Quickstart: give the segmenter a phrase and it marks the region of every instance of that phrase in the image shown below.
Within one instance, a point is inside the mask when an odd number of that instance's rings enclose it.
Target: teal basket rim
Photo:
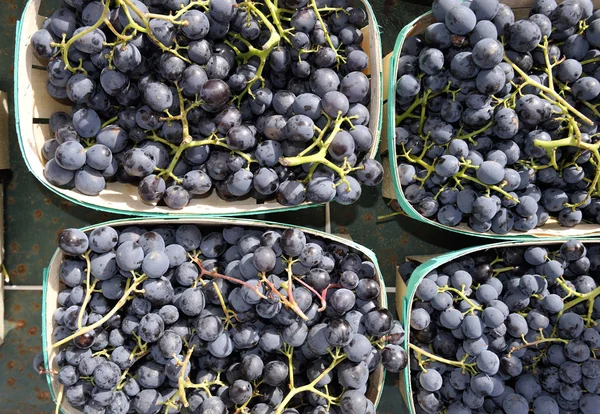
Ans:
[[[18,65],[20,58],[20,50],[22,30],[22,25],[27,11],[34,0],[28,0],[22,12],[21,19],[16,22],[16,31],[14,61],[15,72],[13,86],[15,92],[13,98],[16,134],[21,154],[30,173],[48,189],[61,198],[73,203],[93,210],[135,217],[158,218],[176,217],[183,215],[191,217],[201,216],[206,217],[229,217],[252,216],[275,213],[288,212],[325,205],[325,203],[307,203],[296,206],[284,206],[270,208],[266,210],[250,211],[220,212],[203,214],[198,212],[193,213],[161,211],[152,212],[148,211],[133,211],[107,207],[100,204],[92,204],[63,193],[60,189],[43,180],[33,170],[25,151],[24,142],[21,132],[21,122],[19,110],[19,103],[18,84],[20,76]],[[375,158],[378,153],[383,125],[383,103],[381,99],[376,103],[371,101],[370,105],[377,105],[379,109],[379,116],[377,122],[377,132],[373,145],[366,158]],[[375,36],[380,57],[382,52],[380,29],[373,9],[368,0],[359,0],[369,11],[373,19]],[[383,96],[383,72],[382,65],[379,65],[378,76],[381,81],[379,87],[381,96]]]
[[[319,230],[301,226],[277,222],[243,218],[239,219],[228,217],[186,216],[181,215],[168,217],[136,217],[112,220],[81,227],[80,230],[86,232],[101,226],[120,226],[132,225],[138,222],[147,222],[144,224],[158,224],[162,222],[184,223],[193,220],[198,220],[206,222],[201,224],[211,225],[210,221],[220,221],[225,223],[212,223],[216,225],[224,225],[231,224],[260,226],[267,227],[272,226],[296,228],[345,245],[361,252],[371,260],[375,267],[382,290],[382,307],[389,308],[385,281],[376,256],[372,250],[356,242],[334,234]],[[51,256],[48,266],[43,271],[42,308],[42,349],[45,367],[49,372],[51,365],[49,359],[49,354],[46,345],[49,333],[46,328],[47,310],[47,294],[50,276],[49,272],[50,266],[57,258],[59,251],[58,247]],[[378,386],[378,393],[373,406],[377,407],[381,399],[385,387],[386,371],[383,367],[381,382]],[[46,374],[47,383],[53,402],[57,401],[50,374]],[[66,414],[61,404],[60,411]]]
[[[541,242],[545,245],[546,244],[565,242],[571,239],[571,237],[564,238],[537,240],[508,240],[487,244],[469,247],[458,250],[445,253],[430,259],[419,265],[412,273],[406,285],[406,292],[402,300],[402,324],[405,331],[405,336],[403,346],[410,360],[410,325],[409,316],[416,290],[421,281],[432,271],[451,261],[466,255],[485,250],[508,247],[517,245],[524,246]],[[415,409],[413,405],[411,378],[411,371],[408,367],[402,374],[405,382],[405,388],[404,390],[409,413],[415,413]],[[581,238],[580,241],[584,243],[600,243],[600,238]]]
[[[396,90],[396,79],[398,67],[398,60],[400,56],[402,47],[412,27],[420,20],[432,14],[431,10],[416,18],[408,24],[401,30],[396,40],[389,66],[388,81],[388,92],[387,123],[386,127],[388,140],[388,161],[396,199],[400,205],[403,212],[413,219],[423,223],[459,234],[477,237],[487,239],[491,242],[498,241],[509,241],[558,240],[565,237],[578,238],[587,238],[595,236],[585,234],[568,236],[564,235],[546,236],[541,236],[529,233],[504,235],[495,234],[489,231],[485,233],[480,233],[470,230],[447,226],[440,223],[421,216],[406,199],[398,177],[397,156],[395,141],[395,136],[396,102],[395,98]]]

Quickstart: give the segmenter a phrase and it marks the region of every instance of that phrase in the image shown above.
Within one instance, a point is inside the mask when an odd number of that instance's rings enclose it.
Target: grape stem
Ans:
[[[82,71],[85,72],[82,67],[80,59],[80,66],[75,68],[71,66],[68,58],[69,48],[73,45],[75,41],[92,32],[103,24],[107,17],[109,12],[110,0],[106,0],[100,17],[98,21],[93,25],[72,36],[67,42],[64,33],[61,43],[51,43],[52,46],[59,48],[62,53],[62,58],[66,68],[67,69],[72,72]]]
[[[231,319],[235,319],[238,323],[239,321],[237,314],[226,306],[225,302],[219,287],[217,283],[213,282],[212,283],[219,300],[221,306],[224,313],[224,324],[225,330],[236,325]]]
[[[185,104],[185,99],[182,93],[183,89],[176,83],[177,91],[181,113],[178,115],[169,115],[160,119],[167,122],[175,121],[181,121],[183,132],[183,138],[179,146],[169,143],[172,150],[175,149],[175,152],[168,167],[165,169],[156,168],[159,177],[164,176],[172,179],[178,183],[182,183],[182,179],[173,174],[173,170],[186,149],[199,146],[208,145],[212,145],[224,147],[233,153],[245,159],[248,164],[247,167],[249,170],[251,162],[257,162],[252,157],[244,152],[230,149],[224,142],[225,138],[219,138],[215,132],[207,138],[200,140],[194,140],[189,131],[189,122],[186,115],[193,109],[203,104],[203,101],[197,99],[186,107]],[[148,137],[152,140],[165,143],[163,139],[159,139],[153,131]]]
[[[189,362],[195,346],[191,346],[187,351],[183,361],[177,361],[177,363],[180,367],[180,371],[177,380],[177,392],[166,401],[161,404],[166,405],[165,414],[168,414],[170,408],[178,409],[177,398],[184,407],[189,407],[189,404],[185,390],[188,388],[201,389],[205,391],[209,396],[212,395],[209,388],[216,385],[218,386],[222,386],[226,385],[220,380],[220,373],[218,373],[216,379],[212,381],[207,381],[205,380],[199,384],[192,383],[188,376],[186,376],[186,368]]]
[[[501,273],[510,271],[515,269],[515,267],[513,266],[506,266],[508,267],[497,268],[493,269],[494,274],[497,275]]]
[[[588,327],[596,323],[591,318],[591,314],[590,310],[594,311],[593,310],[593,306],[595,298],[600,294],[600,287],[598,287],[593,290],[587,293],[583,294],[575,299],[564,304],[563,309],[559,312],[557,316],[557,320],[559,320],[565,311],[583,302],[588,301],[588,314],[586,320]],[[569,293],[574,291],[565,284],[564,286],[560,285]],[[553,331],[553,336],[555,335],[557,328],[557,324]]]
[[[576,115],[576,116],[589,125],[593,125],[592,121],[580,112],[565,100],[554,90],[534,80],[530,77],[519,67],[505,54],[503,60],[511,65],[516,72],[524,79],[524,83],[532,86],[542,91],[546,94],[550,96],[562,107]]]
[[[234,49],[239,59],[246,63],[254,56],[259,58],[260,62],[253,78],[247,81],[246,86],[242,92],[233,99],[237,100],[239,106],[243,97],[247,94],[253,96],[251,89],[255,82],[260,80],[264,83],[262,76],[263,71],[268,58],[272,51],[279,44],[281,37],[276,29],[271,22],[253,2],[252,0],[248,0],[238,4],[238,7],[246,9],[249,13],[254,15],[259,18],[262,23],[266,26],[270,33],[270,37],[260,50],[251,45],[248,41],[244,43],[248,48],[247,52],[242,53],[233,45],[229,41],[224,42]],[[271,11],[275,7],[270,0],[264,0],[264,2]],[[273,16],[274,21],[279,21]]]
[[[190,254],[189,256],[192,262],[196,264],[201,271],[198,280],[201,281],[203,276],[208,276],[225,280],[235,284],[241,285],[250,290],[263,300],[267,300],[269,298],[259,290],[263,282],[272,290],[272,292],[278,295],[286,307],[292,310],[301,318],[306,321],[308,318],[300,308],[293,298],[292,283],[293,274],[291,270],[291,264],[288,265],[288,298],[284,297],[266,277],[264,273],[261,274],[260,284],[256,286],[251,285],[241,280],[212,271],[206,270],[202,265],[202,261],[195,256]],[[290,263],[294,263],[292,260]]]
[[[130,298],[130,295],[148,278],[145,274],[138,277],[134,276],[133,283],[131,283],[132,278],[127,280],[128,287],[126,289],[123,295],[111,310],[99,320],[92,324],[79,329],[74,333],[63,339],[54,343],[50,348],[57,348],[84,334],[89,332],[101,326],[105,323],[119,310],[125,305]]]
[[[282,414],[294,396],[304,392],[312,392],[332,402],[338,400],[320,391],[316,388],[316,384],[320,381],[334,369],[338,365],[348,357],[340,352],[340,348],[336,348],[334,353],[332,353],[332,361],[328,367],[318,376],[313,381],[306,385],[297,388],[292,386],[290,387],[290,391],[279,405],[273,414]],[[293,371],[290,371],[290,378],[293,378]],[[287,357],[291,360],[291,356]]]
[[[346,59],[338,54],[338,49],[334,45],[327,30],[324,30],[325,38],[329,46],[336,54],[336,60],[338,64],[342,63],[346,63]],[[310,0],[310,6],[313,10],[322,28],[325,28],[326,26],[321,15],[319,8],[317,7],[316,0]],[[269,0],[264,1],[269,2]]]
[[[358,116],[344,117],[339,113],[334,123],[333,129],[325,142],[320,143],[324,137],[320,137],[315,141],[320,148],[317,153],[310,155],[301,155],[293,157],[281,157],[279,160],[280,164],[284,166],[296,166],[308,163],[322,164],[337,173],[341,180],[339,183],[345,183],[347,186],[347,191],[351,192],[350,184],[346,177],[352,170],[352,168],[346,161],[342,167],[340,167],[326,158],[328,149],[336,136],[341,129],[342,123],[347,122],[352,126],[353,126],[351,121]]]
[[[149,21],[147,16],[130,0],[117,0],[127,6],[123,8],[128,18],[133,27],[140,31],[145,32],[148,37],[164,52],[170,53],[189,64],[193,63],[189,59],[183,56],[175,49],[170,48],[166,46],[156,38],[149,25]],[[131,8],[135,14],[137,14],[144,24],[144,28],[140,27],[130,17],[128,8]]]
[[[469,304],[471,308],[466,312],[470,312],[474,315],[474,311],[483,311],[482,307],[477,305],[471,301],[471,299],[467,297],[465,293],[464,294],[465,285],[462,285],[462,290],[460,290],[447,286],[442,287],[438,287],[438,292],[442,292],[449,291],[454,293],[461,297],[461,298]]]
[[[62,398],[63,400],[64,390],[64,385],[60,384],[59,389],[56,400],[55,406],[55,410],[54,412],[55,414],[59,414],[61,412]]]
[[[430,359],[449,365],[453,366],[469,371],[474,374],[476,372],[475,369],[476,363],[466,363],[466,357],[461,361],[456,361],[447,359],[436,355],[422,349],[411,343],[408,343],[409,347],[416,353],[420,355],[424,355]]]
[[[517,351],[528,347],[535,346],[545,343],[556,342],[560,342],[566,344],[570,342],[566,340],[561,338],[544,338],[542,334],[541,339],[535,340],[537,341],[527,342],[525,339],[524,335],[522,335],[522,339],[524,343],[524,344],[517,347],[512,347],[509,352],[507,356],[509,357],[513,354],[512,353]]]
[[[91,250],[89,250],[82,255],[82,256],[86,262],[86,291],[85,296],[78,315],[77,324],[78,329],[81,329],[82,327],[83,316],[88,303],[91,298],[91,295],[94,289],[96,284],[96,280],[94,280],[93,284],[90,284],[91,271],[90,254]]]

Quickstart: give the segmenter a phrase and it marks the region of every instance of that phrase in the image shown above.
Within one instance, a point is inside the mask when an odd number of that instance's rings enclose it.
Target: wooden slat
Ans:
[[[388,103],[384,103],[382,113],[382,124],[381,139],[379,152],[382,156],[388,152],[388,130],[387,126],[388,118]]]
[[[33,146],[34,144],[35,153],[41,163],[45,164],[45,160],[43,159],[42,152],[42,148],[46,140],[53,138],[53,135],[50,129],[48,124],[35,123],[33,126],[34,135]]]
[[[392,179],[392,171],[390,169],[389,158],[389,154],[382,157],[382,164],[384,168],[384,177],[382,183],[382,194],[384,198],[392,199],[396,199],[396,193],[394,188],[394,184]],[[397,170],[393,172],[393,173],[397,173]]]
[[[382,63],[383,75],[382,73],[383,93],[383,101],[385,102],[389,99],[388,95],[389,91],[388,88],[389,80],[390,72],[389,74],[391,60],[392,58],[393,53],[390,53],[384,57]]]
[[[377,149],[380,138],[381,131],[378,124],[381,116],[381,107],[382,97],[381,92],[382,80],[380,75],[382,71],[381,47],[380,40],[377,35],[377,26],[375,17],[369,5],[367,0],[361,0],[367,13],[368,20],[368,24],[367,28],[372,28],[364,38],[363,44],[368,41],[368,48],[364,48],[365,52],[369,55],[369,59],[371,90],[370,89],[371,98],[370,100],[371,104],[369,110],[371,117],[369,128],[374,139],[373,145],[366,157],[374,159],[377,154]]]
[[[48,119],[54,113],[58,111],[63,111],[69,113],[72,111],[72,106],[68,104],[59,102],[48,94],[46,87],[48,79],[46,71],[34,68],[32,71],[31,85],[33,94],[33,118],[37,118]]]

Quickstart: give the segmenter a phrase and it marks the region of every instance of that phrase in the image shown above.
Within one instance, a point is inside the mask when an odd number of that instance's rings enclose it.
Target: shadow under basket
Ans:
[[[87,233],[97,227],[108,226],[121,229],[130,226],[148,226],[193,224],[204,230],[211,228],[229,226],[240,226],[246,228],[284,230],[290,228],[297,228],[310,236],[337,243],[347,246],[373,263],[375,267],[376,278],[381,288],[381,293],[378,299],[378,306],[388,308],[385,283],[375,254],[367,248],[344,237],[312,229],[273,222],[244,219],[222,218],[198,218],[181,216],[176,218],[135,218],[111,221],[93,225],[80,229]],[[52,335],[55,324],[53,315],[58,306],[58,294],[61,288],[65,288],[59,280],[59,269],[64,256],[61,250],[57,249],[52,257],[48,266],[44,271],[42,309],[42,333],[44,364],[48,373],[59,367],[53,362],[59,349],[53,347],[54,341]],[[373,402],[376,408],[383,392],[385,376],[385,368],[380,364],[374,372],[369,375],[369,387],[366,394],[367,398]],[[46,374],[48,384],[53,401],[57,401],[61,386],[56,375]],[[61,411],[65,414],[83,414],[80,410],[71,406],[63,396],[61,403]]]
[[[451,231],[468,235],[494,239],[502,239],[525,240],[533,238],[588,237],[600,235],[600,224],[583,223],[571,228],[562,227],[554,217],[550,218],[544,226],[525,232],[511,231],[505,234],[495,234],[490,230],[485,233],[474,232],[464,221],[454,227],[443,225],[438,222],[422,216],[405,197],[398,175],[398,152],[395,144],[396,112],[396,103],[395,99],[398,68],[398,63],[403,45],[407,37],[423,33],[426,28],[436,21],[431,11],[417,18],[402,29],[397,38],[393,51],[384,58],[386,68],[383,81],[387,88],[383,96],[388,99],[384,106],[384,130],[382,138],[383,147],[387,146],[387,151],[382,162],[385,170],[382,194],[385,198],[396,199],[407,216],[421,222]],[[512,9],[516,19],[527,18],[533,2],[532,0],[508,0],[500,2],[507,5]],[[594,9],[600,7],[600,0],[594,0]],[[386,157],[390,163],[385,162]],[[385,153],[385,148],[381,149]]]
[[[274,199],[262,202],[250,197],[234,201],[225,201],[219,197],[214,189],[206,195],[192,198],[187,206],[182,210],[172,210],[165,206],[156,206],[145,204],[139,199],[137,186],[115,182],[107,183],[106,188],[97,196],[87,196],[75,190],[62,189],[49,183],[44,174],[45,161],[41,153],[44,141],[53,137],[48,125],[49,116],[58,111],[71,112],[71,102],[61,102],[51,97],[45,88],[48,80],[46,68],[48,62],[35,56],[30,45],[32,35],[41,28],[46,18],[37,14],[42,0],[29,0],[20,19],[16,24],[14,100],[16,127],[20,148],[28,168],[42,184],[60,196],[74,203],[97,210],[122,214],[142,216],[163,216],[172,214],[183,215],[234,215],[238,216],[274,212],[290,211],[320,205],[306,202],[296,206],[283,206]],[[368,24],[363,30],[364,38],[362,47],[369,56],[369,67],[365,72],[370,79],[370,121],[368,126],[373,138],[372,146],[363,159],[373,159],[377,154],[382,126],[382,98],[383,93],[381,47],[380,33],[374,12],[368,0],[356,0],[352,2],[366,11],[368,18]]]

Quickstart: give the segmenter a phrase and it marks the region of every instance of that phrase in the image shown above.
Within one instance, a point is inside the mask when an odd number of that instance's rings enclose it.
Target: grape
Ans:
[[[422,51],[419,56],[419,66],[420,70],[427,74],[432,75],[440,71],[444,64],[444,57],[443,53],[439,50],[434,48],[429,48]],[[417,90],[415,94],[419,92]]]
[[[444,21],[445,17],[449,10],[459,5],[459,2],[454,0],[435,0],[432,5],[433,14],[437,21]]]
[[[476,24],[476,15],[470,8],[460,5],[459,4],[446,12],[445,23],[448,29],[453,33],[459,35],[465,35],[472,31]]]
[[[553,9],[549,16],[553,24],[557,30],[565,30],[573,27],[576,23],[583,15],[583,11],[580,4],[577,2],[568,2],[564,4],[562,3]]]
[[[583,101],[588,101],[593,99],[597,97],[600,93],[600,82],[596,79],[592,77],[585,77],[577,80],[573,83],[572,90],[575,97]]]
[[[68,141],[59,145],[56,149],[55,156],[54,158],[58,166],[66,170],[74,171],[84,166],[86,162],[86,153],[82,145],[74,141]]]
[[[418,94],[421,88],[420,82],[414,75],[404,74],[398,81],[396,87],[396,93],[402,97],[407,98],[413,97]]]
[[[94,371],[93,376],[95,384],[99,387],[106,389],[110,389],[114,387],[118,384],[121,374],[121,370],[115,363],[111,362],[103,362],[98,365]]]
[[[501,62],[504,54],[504,50],[502,44],[492,37],[488,37],[480,40],[474,45],[472,55],[473,62],[482,69],[492,69]]]
[[[508,44],[514,51],[521,52],[530,52],[540,43],[542,35],[538,25],[528,20],[519,20],[508,28]]]

